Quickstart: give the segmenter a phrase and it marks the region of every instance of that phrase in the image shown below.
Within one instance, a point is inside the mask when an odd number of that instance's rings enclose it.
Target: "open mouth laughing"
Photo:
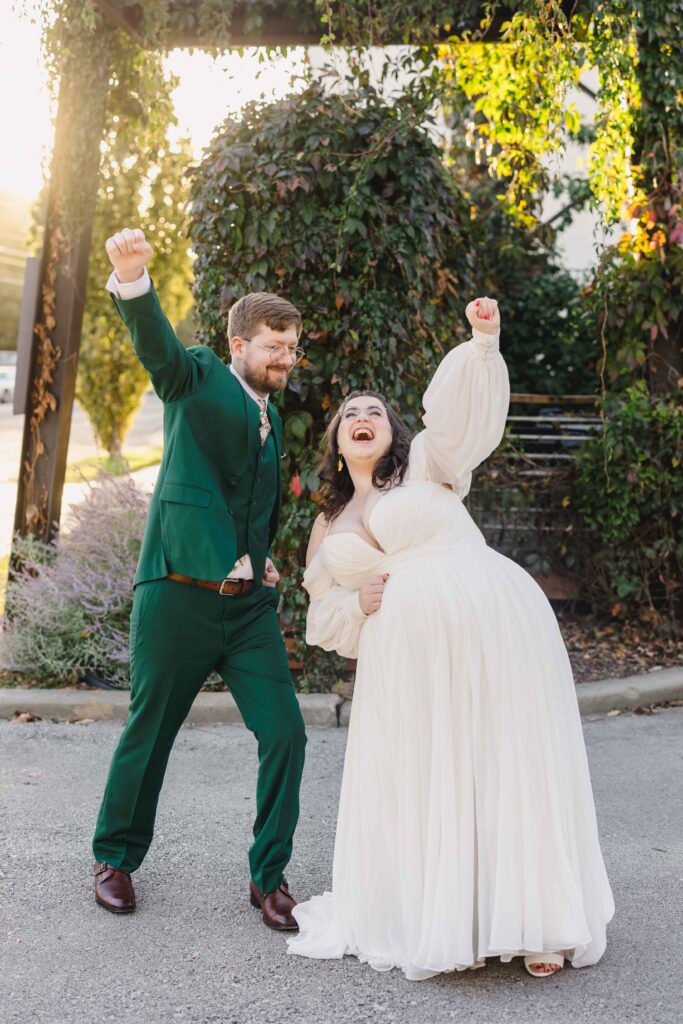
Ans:
[[[374,432],[368,427],[358,426],[351,436],[353,441],[369,442],[374,440]]]

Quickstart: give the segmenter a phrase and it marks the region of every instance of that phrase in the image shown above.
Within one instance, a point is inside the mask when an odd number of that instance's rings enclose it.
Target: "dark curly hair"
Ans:
[[[403,480],[407,467],[412,434],[407,426],[381,394],[368,390],[356,390],[347,395],[328,425],[321,441],[323,453],[317,472],[321,482],[319,506],[328,522],[339,514],[354,494],[354,485],[344,460],[341,471],[336,468],[339,457],[338,433],[343,411],[352,399],[362,396],[374,397],[380,400],[386,411],[392,431],[392,440],[389,450],[378,461],[373,470],[372,477],[373,486],[382,489],[400,484]]]

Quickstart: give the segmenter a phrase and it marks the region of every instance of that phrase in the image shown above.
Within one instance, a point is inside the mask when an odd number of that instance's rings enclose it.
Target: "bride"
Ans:
[[[347,396],[328,428],[322,468],[321,514],[312,529],[303,584],[310,597],[306,641],[358,660],[335,840],[332,890],[292,909],[300,932],[288,939],[288,952],[314,958],[338,958],[351,953],[381,972],[399,966],[409,980],[422,980],[440,972],[481,967],[494,955],[506,962],[519,955],[534,976],[550,975],[568,959],[575,968],[593,964],[602,957],[614,904],[601,853],[584,742],[570,665],[553,610],[529,573],[489,547],[463,505],[473,470],[498,446],[503,433],[509,401],[508,374],[498,346],[500,321],[496,301],[483,297],[466,307],[474,336],[445,355],[423,397],[425,429],[413,437],[382,396],[364,390]]]

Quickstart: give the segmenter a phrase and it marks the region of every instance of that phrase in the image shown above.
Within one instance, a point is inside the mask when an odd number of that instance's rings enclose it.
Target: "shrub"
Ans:
[[[653,622],[661,631],[676,636],[680,631],[683,573],[683,412],[678,395],[654,399],[648,395],[643,383],[629,387],[622,396],[611,396],[604,404],[604,427],[602,436],[585,444],[577,457],[572,502],[577,518],[577,554],[584,587],[596,610],[611,610],[614,615],[636,616]]]
[[[86,500],[72,509],[67,524],[71,531],[60,536],[49,546],[30,538],[16,540],[22,569],[8,584],[6,621],[0,650],[3,668],[40,679],[62,680],[79,678],[87,669],[121,684],[128,684],[129,653],[128,648],[129,618],[132,607],[132,587],[149,501],[128,476],[91,485]]]

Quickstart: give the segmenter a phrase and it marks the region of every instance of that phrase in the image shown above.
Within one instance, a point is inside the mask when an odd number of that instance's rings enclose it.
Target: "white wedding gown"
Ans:
[[[500,443],[509,401],[508,373],[494,338],[475,332],[472,340],[456,347],[443,359],[423,399],[425,428],[412,441],[408,473],[403,484],[380,496],[367,523],[382,552],[354,533],[333,532],[326,536],[303,578],[310,597],[306,641],[358,659],[335,842],[332,890],[293,908],[300,932],[288,939],[288,952],[314,958],[338,958],[350,953],[379,971],[400,967],[409,980],[422,980],[442,971],[463,970],[492,955],[504,961],[525,953],[562,952],[577,968],[597,962],[603,953],[614,904],[601,853],[582,730],[570,664],[552,607],[529,573],[488,546],[460,500],[469,488],[471,471]],[[366,617],[358,604],[358,589],[370,575],[390,572],[379,611]]]

